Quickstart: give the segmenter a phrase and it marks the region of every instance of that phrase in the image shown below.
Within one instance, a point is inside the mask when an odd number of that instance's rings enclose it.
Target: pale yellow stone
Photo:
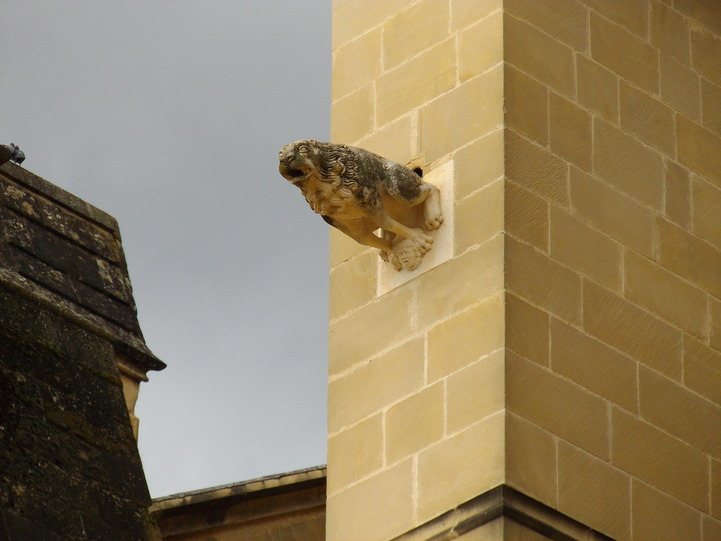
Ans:
[[[660,211],[663,203],[663,160],[660,154],[646,147],[633,137],[596,117],[594,124],[594,172],[596,176],[633,198]],[[622,101],[622,125],[624,122],[623,114],[625,101]]]
[[[348,485],[357,481],[369,475],[383,466],[383,442],[382,415],[378,414],[328,438],[328,459],[329,469],[327,485],[328,494],[332,495],[342,490]]]
[[[581,323],[581,279],[579,275],[564,267],[530,246],[507,237],[506,242],[506,285],[509,291],[513,292],[555,315],[565,321],[577,324]]]
[[[674,8],[710,30],[716,34],[721,36],[721,4],[712,0],[707,1],[689,0],[673,0]]]
[[[450,15],[450,6],[448,2],[433,0],[422,0],[395,14],[383,24],[383,65],[385,70],[391,69],[433,45],[444,40],[449,36],[448,22]]]
[[[679,12],[658,2],[652,2],[651,7],[650,30],[651,43],[661,51],[666,54],[672,56],[681,62],[687,65],[690,63],[690,41],[688,20],[682,16]]]
[[[668,156],[675,157],[675,148],[674,111],[648,95],[621,80],[620,89],[620,98],[621,128],[634,135],[643,142],[659,150]],[[608,159],[606,155],[600,159]]]
[[[626,250],[624,265],[625,284],[624,293],[627,298],[649,311],[660,316],[699,338],[705,338],[707,334],[708,323],[705,292],[697,288],[644,257],[633,252]]]
[[[349,0],[340,5],[334,7],[332,17],[332,44],[333,50],[380,25],[387,19],[408,6],[408,0]]]
[[[446,383],[446,432],[451,433],[459,431],[504,408],[505,404],[505,390],[504,379],[505,357],[502,350],[472,364],[450,376]]]
[[[454,163],[456,175],[455,198],[461,199],[474,191],[487,185],[502,176],[504,171],[503,154],[504,141],[502,129],[498,129],[461,148],[454,156]]]
[[[691,32],[691,63],[694,70],[714,84],[721,85],[721,37],[713,35],[705,31],[699,30],[694,28]]]
[[[634,360],[603,343],[554,318],[551,324],[551,366],[552,370],[589,390],[633,413],[638,411],[638,397],[637,364]]]
[[[717,459],[721,459],[721,425],[721,407],[710,402],[689,391],[685,387],[673,382],[658,374],[642,367],[639,373],[640,412],[644,419],[695,448]]]
[[[523,19],[552,36],[580,51],[586,51],[588,42],[587,28],[588,24],[588,9],[580,2],[576,0],[507,0],[505,8],[517,18]]]
[[[550,255],[554,259],[599,283],[611,289],[620,291],[621,285],[621,248],[618,243],[561,209],[554,206],[551,210],[550,229]]]
[[[340,264],[365,251],[372,251],[369,247],[362,245],[333,227],[329,227],[329,232],[330,240],[329,259],[330,267],[332,268]]]
[[[331,104],[331,142],[355,145],[358,140],[372,131],[374,124],[374,89],[371,83]]]
[[[551,87],[565,96],[574,97],[575,87],[574,83],[575,75],[573,52],[571,48],[527,23],[518,19],[507,12],[504,15],[504,40],[505,58],[510,64]]]
[[[712,459],[710,460],[711,468],[711,514],[715,517],[721,519],[721,462]]]
[[[526,420],[511,413],[506,413],[506,482],[512,487],[553,507],[557,507],[557,448],[556,439],[547,431]]]
[[[485,419],[469,428],[446,439],[422,452],[418,457],[417,520],[422,523],[502,483],[504,479],[505,462],[504,449],[504,414],[501,412]]]
[[[547,252],[549,239],[549,203],[540,197],[508,180],[505,184],[505,204],[504,217],[506,232],[514,237],[532,245],[543,252]]]
[[[381,30],[377,29],[354,40],[337,49],[333,54],[332,81],[332,99],[335,101],[355,90],[360,88],[379,76],[381,72],[380,54],[381,50]]]
[[[691,230],[691,207],[692,203],[691,198],[691,184],[688,170],[669,160],[666,160],[664,166],[665,196],[665,214],[672,221],[688,230]]]
[[[571,168],[570,185],[571,204],[579,218],[590,223],[594,228],[649,257],[653,256],[654,252],[655,232],[655,216],[652,210],[642,205],[583,172],[575,168]]]
[[[591,42],[591,53],[593,59],[639,87],[658,95],[659,57],[658,51],[642,38],[637,36],[599,16],[592,12],[590,20]],[[609,3],[604,0],[594,0],[594,4],[599,5],[605,4],[610,6],[622,3]]]
[[[407,164],[416,157],[419,135],[413,112],[375,131],[358,142],[358,146],[402,164]]]
[[[721,250],[721,226],[719,221],[721,208],[721,189],[713,186],[701,178],[695,177],[692,184],[693,202],[693,232],[702,238],[706,240]]]
[[[667,55],[661,55],[661,68],[660,83],[661,99],[672,108],[697,121],[701,119],[701,108],[700,79],[698,73],[686,67]]]
[[[619,106],[618,102],[619,90],[619,77],[599,64],[578,53],[576,57],[577,71],[577,93],[579,103],[591,111],[599,115],[608,122],[619,124]]]
[[[331,380],[328,387],[328,432],[332,434],[382,409],[388,405],[420,389],[425,376],[424,338],[416,338],[393,349],[371,360],[359,368],[342,377]]]
[[[684,343],[683,364],[684,368],[683,381],[684,385],[695,391],[714,403],[721,406],[721,353],[690,337],[684,337]]]
[[[709,295],[710,330],[710,338],[709,345],[717,350],[721,351],[721,301]]]
[[[500,10],[466,29],[459,34],[459,78],[461,82],[471,78],[491,68],[503,60],[503,14]],[[426,0],[427,2],[436,0]]]
[[[612,439],[613,453],[612,464],[629,473],[633,476],[656,487],[690,505],[702,510],[708,510],[709,478],[708,458],[704,454],[644,421],[620,410],[612,409]]]
[[[392,464],[420,451],[426,447],[442,438],[444,430],[444,402],[445,396],[443,383],[439,382],[416,393],[391,406],[385,414],[385,454],[387,463]]]
[[[503,123],[503,70],[501,64],[491,70],[466,81],[456,88],[425,106],[421,112],[421,123],[423,136],[421,142],[422,151],[428,161],[433,161],[496,129]],[[434,68],[425,66],[429,70]]]
[[[503,231],[504,223],[504,183],[502,179],[489,185],[460,201],[456,204],[454,220],[455,220],[454,241],[455,253],[460,254],[472,247],[486,242]]]
[[[678,162],[706,178],[717,186],[721,187],[721,137],[720,137],[682,116],[678,115],[676,122],[676,129],[678,149]]]
[[[583,170],[591,171],[592,161],[592,133],[591,115],[583,109],[555,93],[551,92],[549,96],[549,117],[550,147],[552,152],[567,160]]]
[[[610,454],[609,439],[609,420],[606,402],[601,398],[590,393],[578,386],[540,366],[509,352],[506,361],[506,400],[508,410],[603,459],[608,459]]]
[[[135,407],[138,399],[140,382],[138,379],[128,376],[121,368],[120,377],[122,383],[123,393],[130,421],[136,441],[138,438],[139,424],[139,420],[135,414]]]
[[[379,473],[340,493],[330,497],[327,502],[326,527],[326,538],[347,541],[386,541],[410,529],[413,525],[413,492],[414,488],[413,461],[409,459]]]
[[[582,0],[588,5],[597,12],[642,38],[646,38],[648,34],[649,4],[646,0],[625,0],[622,2],[609,2],[606,0]]]
[[[607,290],[585,280],[583,293],[584,309],[584,330],[592,336],[632,357],[649,367],[677,380],[681,378],[681,368],[682,332]]]
[[[712,541],[716,540],[721,539],[721,521],[714,520],[714,519],[708,516],[703,516],[702,533],[703,531],[702,537],[703,541]]]
[[[502,8],[503,4],[503,0],[451,0],[451,31],[453,32],[471,25],[481,19]]]
[[[503,237],[500,235],[417,278],[417,312],[419,320],[419,327],[423,328],[464,309],[502,290],[504,277],[503,272]],[[464,287],[456,287],[457,284],[464,284]]]
[[[503,346],[504,338],[504,311],[502,294],[498,294],[453,317],[431,328],[428,334],[428,380],[433,381],[450,374],[476,361]]]
[[[702,79],[701,82],[701,103],[703,122],[704,127],[721,136],[721,87]]]
[[[558,157],[552,154],[546,149],[539,146],[510,130],[505,130],[505,168],[507,177],[521,186],[550,201],[555,202],[564,207],[568,207],[568,165]]]
[[[506,345],[510,350],[527,359],[547,367],[549,363],[549,341],[550,337],[549,330],[550,317],[547,313],[532,306],[516,296],[509,293],[506,297]]]
[[[666,221],[659,218],[658,222],[659,234],[659,262],[665,267],[706,291],[721,298],[721,274],[715,271],[721,267],[721,252],[708,243],[678,227]]]
[[[630,539],[631,527],[631,478],[623,472],[567,443],[560,441],[558,445],[558,507],[560,511],[601,532],[615,539]]]
[[[454,87],[456,83],[456,40],[450,39],[439,44],[388,72],[377,80],[376,85],[377,107],[377,124],[381,126],[403,115]]]
[[[412,308],[413,292],[407,289],[399,289],[380,298],[345,317],[330,324],[329,329],[329,374],[333,375],[343,372],[359,362],[369,358],[386,349],[409,338],[413,330],[412,317]],[[388,321],[387,325],[379,325],[379,321]]]
[[[367,251],[332,269],[330,275],[330,301],[329,318],[333,320],[345,314],[349,311],[360,307],[374,300],[376,288],[376,267],[378,255],[373,251]]]
[[[632,539],[673,539],[695,541],[701,541],[701,514],[671,497],[641,482],[633,480],[633,497],[632,516],[633,528]]]
[[[505,121],[508,127],[522,134],[543,145],[548,144],[548,88],[522,72],[509,65],[505,67],[504,78],[505,112]]]

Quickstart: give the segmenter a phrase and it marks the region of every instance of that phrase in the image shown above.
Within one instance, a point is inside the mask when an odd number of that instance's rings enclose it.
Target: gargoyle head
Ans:
[[[311,176],[318,175],[318,168],[322,160],[322,153],[316,140],[301,140],[287,145],[282,148],[279,155],[279,171],[281,175],[295,185],[300,187],[304,185]]]

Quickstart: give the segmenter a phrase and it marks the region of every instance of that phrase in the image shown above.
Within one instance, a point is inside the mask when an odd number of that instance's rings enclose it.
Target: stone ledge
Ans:
[[[562,541],[614,541],[610,538],[554,509],[506,485],[500,485],[417,527],[393,539],[392,541],[444,541],[457,538],[482,526],[500,517],[505,517],[551,539]]]

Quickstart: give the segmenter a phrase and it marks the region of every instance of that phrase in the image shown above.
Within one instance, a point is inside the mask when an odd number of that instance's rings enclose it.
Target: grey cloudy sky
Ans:
[[[326,423],[327,225],[312,213],[298,191],[277,174],[277,152],[284,143],[303,138],[328,139],[330,98],[330,0],[1,0],[0,13],[0,143],[16,142],[28,156],[23,166],[118,218],[141,324],[148,345],[169,367],[142,386],[137,412],[140,418],[140,449],[152,495],[156,497],[324,463]]]

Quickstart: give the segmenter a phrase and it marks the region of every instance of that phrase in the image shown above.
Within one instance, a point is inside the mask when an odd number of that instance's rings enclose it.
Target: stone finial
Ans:
[[[325,221],[360,243],[380,250],[381,257],[392,264],[396,270],[415,270],[423,257],[432,247],[433,237],[427,233],[438,228],[443,222],[439,191],[435,186],[423,182],[420,176],[407,167],[362,149],[345,145],[304,140],[285,145],[281,150],[279,157],[279,170],[282,176],[300,189],[313,211],[321,215]],[[380,228],[381,236],[374,234]]]

